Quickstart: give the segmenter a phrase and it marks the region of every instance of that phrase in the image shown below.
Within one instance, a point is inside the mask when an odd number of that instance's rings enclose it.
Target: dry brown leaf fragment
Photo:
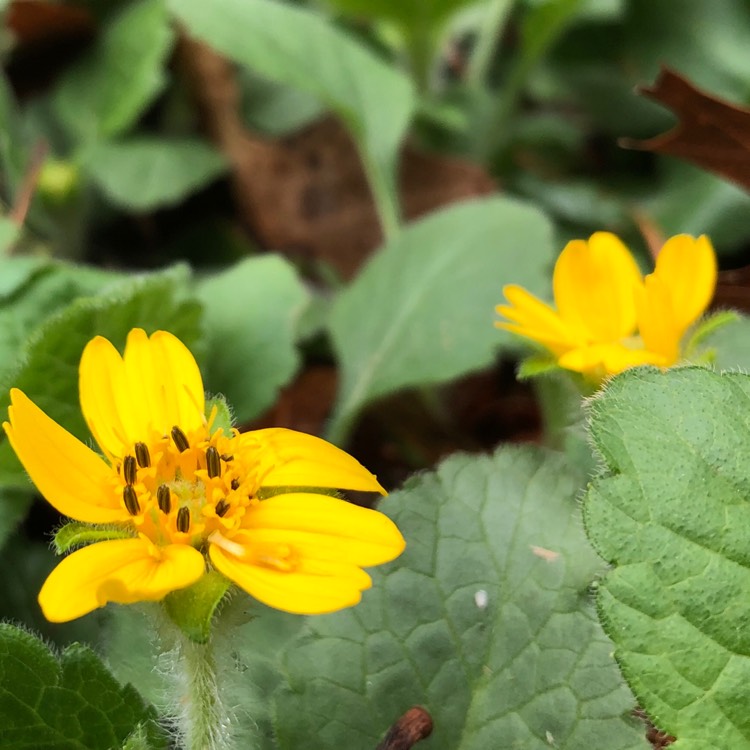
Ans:
[[[653,87],[638,87],[638,92],[670,109],[679,119],[678,124],[667,132],[647,140],[622,139],[623,146],[679,157],[738,184],[750,190],[750,110],[727,102],[698,88],[687,79],[669,68],[663,67]]]

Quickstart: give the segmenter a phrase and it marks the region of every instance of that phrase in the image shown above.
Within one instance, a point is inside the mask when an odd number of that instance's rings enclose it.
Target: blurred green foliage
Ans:
[[[411,424],[377,444],[366,421],[363,458],[426,468],[413,458],[446,451],[412,449],[424,436],[459,447],[490,448],[449,416],[448,386],[516,354],[516,344],[491,326],[504,283],[516,283],[545,296],[556,254],[566,240],[607,228],[646,256],[645,237],[709,233],[725,267],[748,262],[750,197],[738,188],[668,157],[620,148],[618,137],[649,138],[674,125],[672,114],[634,92],[667,64],[709,91],[741,105],[750,103],[750,6],[743,0],[651,2],[632,0],[84,0],[60,3],[1,1],[0,144],[0,411],[5,412],[10,387],[20,387],[65,428],[91,442],[77,403],[77,366],[84,344],[102,334],[121,347],[130,328],[170,329],[195,351],[208,393],[225,395],[241,425],[282,415],[342,442],[356,433],[365,410],[389,409],[387,399],[406,389],[432,418],[428,428]],[[319,745],[369,748],[411,702],[428,702],[442,731],[426,747],[493,746],[545,746],[544,716],[555,717],[555,746],[641,747],[626,714],[633,701],[608,656],[610,645],[592,620],[586,589],[600,569],[578,527],[573,497],[585,481],[564,461],[531,451],[449,461],[435,474],[410,483],[387,507],[409,530],[409,553],[380,577],[363,608],[310,623],[269,612],[239,627],[230,681],[234,704],[250,703],[253,718],[239,717],[247,736],[267,732],[263,747],[293,747],[320,730]],[[41,622],[35,591],[54,560],[44,541],[59,519],[39,501],[4,436],[0,438],[0,616],[35,628],[62,644],[78,638],[109,652],[115,671],[156,701],[161,687],[148,655],[131,638],[149,639],[135,614],[107,611],[62,628]],[[513,722],[511,653],[502,652],[505,634],[522,651],[539,647],[525,622],[555,617],[564,609],[570,620],[544,637],[546,683],[524,683],[528,701],[523,726]],[[127,696],[87,651],[67,651],[59,659],[25,633],[5,630],[1,647],[16,638],[55,680],[68,659],[80,659],[114,694]],[[572,566],[557,579],[538,559],[530,578],[549,598],[532,602],[525,594],[528,580],[512,566],[527,560],[528,542],[560,550]],[[352,735],[339,714],[322,730],[326,712],[308,690],[319,670],[343,670],[326,699],[340,711],[353,707],[365,718]],[[712,337],[720,367],[748,367],[745,317]],[[483,615],[465,593],[477,587],[507,599],[486,624],[464,620],[448,633],[446,611]],[[440,682],[441,659],[455,667],[474,634],[489,656],[465,669],[461,688]],[[138,749],[153,741],[136,724],[151,713],[141,706],[112,742]],[[490,574],[500,537],[517,515],[508,568],[495,581]],[[315,368],[328,368],[329,379],[307,381],[307,402],[293,391]],[[557,700],[544,687],[571,678],[577,689]],[[510,487],[486,494],[495,472],[507,472]],[[479,502],[496,502],[499,519],[476,517]],[[246,619],[245,605],[235,600],[222,616]],[[522,488],[535,481],[527,516],[521,512]],[[561,654],[575,642],[575,668]],[[386,677],[402,661],[393,690]],[[339,665],[342,641],[353,653]],[[12,677],[0,661],[0,686]],[[587,453],[577,424],[576,449]],[[0,695],[0,716],[12,710]],[[595,706],[584,722],[581,705]]]

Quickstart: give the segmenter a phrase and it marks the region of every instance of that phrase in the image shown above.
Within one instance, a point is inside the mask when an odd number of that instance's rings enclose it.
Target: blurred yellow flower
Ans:
[[[644,279],[628,249],[614,234],[598,231],[588,241],[575,240],[568,243],[557,260],[553,276],[554,309],[517,285],[507,285],[503,291],[509,304],[497,306],[496,311],[509,322],[495,322],[497,326],[532,340],[549,350],[560,367],[581,373],[593,383],[633,366],[647,364],[668,367],[680,361],[682,340],[688,328],[700,318],[713,298],[717,275],[716,256],[707,236],[696,238],[678,234],[667,241],[658,256],[654,271]]]
[[[59,622],[75,619],[109,602],[127,603],[159,599],[200,579],[211,566],[256,598],[273,607],[293,613],[325,613],[356,604],[372,581],[362,568],[390,561],[404,550],[404,540],[392,521],[377,511],[361,508],[310,488],[334,488],[384,492],[374,476],[349,455],[320,438],[286,429],[265,429],[243,433],[212,428],[212,418],[206,419],[202,378],[192,354],[174,335],[160,330],[149,338],[142,329],[131,330],[123,357],[108,340],[98,336],[87,344],[78,369],[82,412],[106,459],[94,452],[46,415],[20,390],[12,389],[8,421],[3,426],[17,455],[42,494],[61,513],[79,521],[105,525],[125,537],[100,541],[69,554],[49,575],[38,597],[46,618]]]

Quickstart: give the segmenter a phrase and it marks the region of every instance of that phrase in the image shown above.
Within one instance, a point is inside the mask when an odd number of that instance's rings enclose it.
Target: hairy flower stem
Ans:
[[[222,699],[217,678],[215,659],[211,641],[205,644],[197,643],[180,633],[175,666],[178,679],[176,685],[179,691],[177,698],[177,732],[180,739],[180,747],[186,750],[231,750],[232,746],[231,718]]]

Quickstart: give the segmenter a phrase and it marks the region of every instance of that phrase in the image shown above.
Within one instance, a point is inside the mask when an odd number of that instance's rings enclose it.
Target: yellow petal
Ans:
[[[323,439],[304,433],[282,428],[269,428],[245,433],[241,436],[242,444],[250,450],[259,450],[259,461],[261,468],[261,487],[318,487],[370,491],[386,494],[374,475],[365,469],[356,459]]]
[[[133,446],[132,434],[137,426],[132,420],[133,411],[131,395],[125,388],[124,370],[120,354],[107,339],[97,336],[88,342],[83,352],[79,365],[79,396],[82,412],[92,434],[103,451],[110,457],[121,457]],[[148,436],[140,436],[141,441]]]
[[[512,322],[512,325],[501,322],[496,323],[497,327],[506,329],[537,342],[550,349],[556,356],[573,347],[585,343],[586,335],[579,327],[565,323],[553,309],[521,287],[514,285],[506,285],[503,291],[510,305],[498,305],[495,311]]]
[[[558,259],[553,276],[554,296],[557,308],[563,321],[588,331],[591,343],[610,343],[631,335],[634,331],[636,322],[634,291],[641,283],[641,274],[633,258],[623,243],[613,233],[599,232],[592,235],[589,241],[575,240],[568,243]]]
[[[280,610],[296,614],[324,614],[357,604],[361,599],[361,592],[370,586],[370,577],[357,567],[346,563],[329,562],[318,560],[301,560],[297,568],[292,572],[283,571],[259,564],[253,560],[243,561],[232,555],[216,544],[212,544],[208,551],[215,568],[255,598],[267,605]]]
[[[661,355],[666,367],[675,364],[680,356],[680,344],[684,329],[676,321],[671,291],[662,277],[653,274],[646,277],[644,287],[636,296],[639,332],[646,348]]]
[[[187,545],[172,545],[158,549],[143,538],[99,542],[76,551],[64,559],[49,575],[39,594],[39,603],[46,618],[53,622],[65,622],[86,614],[110,602],[124,603],[159,600],[171,591],[185,587],[197,581],[203,574],[205,567],[203,556],[195,549]]]
[[[151,440],[155,433],[166,434],[177,424],[186,434],[201,429],[203,422],[204,398],[202,379],[196,363],[189,351],[178,339],[168,332],[158,331],[149,338],[142,329],[133,329],[128,336],[123,358],[108,340],[97,336],[89,342],[84,350],[79,368],[79,388],[82,411],[91,430],[102,449],[111,456],[120,457],[132,449],[134,442]]]
[[[151,388],[150,397],[152,402],[155,396],[162,398],[165,404],[164,428],[159,424],[154,426],[160,431],[178,424],[186,434],[202,429],[205,418],[205,397],[202,377],[196,361],[189,349],[174,335],[165,331],[157,331],[149,338],[150,352],[153,359],[154,373],[145,386]],[[136,356],[137,352],[131,355],[126,345],[125,358]],[[137,378],[138,365],[136,365],[135,373]]]
[[[715,289],[717,277],[717,265],[715,253],[709,239],[705,235],[695,239],[688,235],[677,235],[666,242],[658,256],[654,273],[668,288],[671,300],[675,324],[682,333],[701,316],[711,302]]]
[[[657,353],[643,349],[634,349],[621,344],[611,344],[607,345],[595,345],[570,351],[560,358],[559,363],[561,367],[584,374],[587,378],[595,382],[601,380],[605,377],[616,374],[631,367],[647,364],[651,364],[663,366],[665,363],[663,357]]]
[[[119,503],[111,488],[111,469],[98,455],[51,419],[18,389],[11,389],[11,405],[8,410],[10,422],[3,425],[13,448],[30,477],[44,497],[61,513],[77,520],[92,523],[106,523],[127,520],[129,516]]]
[[[326,560],[338,560],[360,566],[378,565],[394,559],[404,550],[405,542],[396,525],[382,513],[327,496],[302,493],[294,493],[270,498],[250,508],[242,526],[248,530],[248,539],[289,544],[301,551],[304,557]]]

